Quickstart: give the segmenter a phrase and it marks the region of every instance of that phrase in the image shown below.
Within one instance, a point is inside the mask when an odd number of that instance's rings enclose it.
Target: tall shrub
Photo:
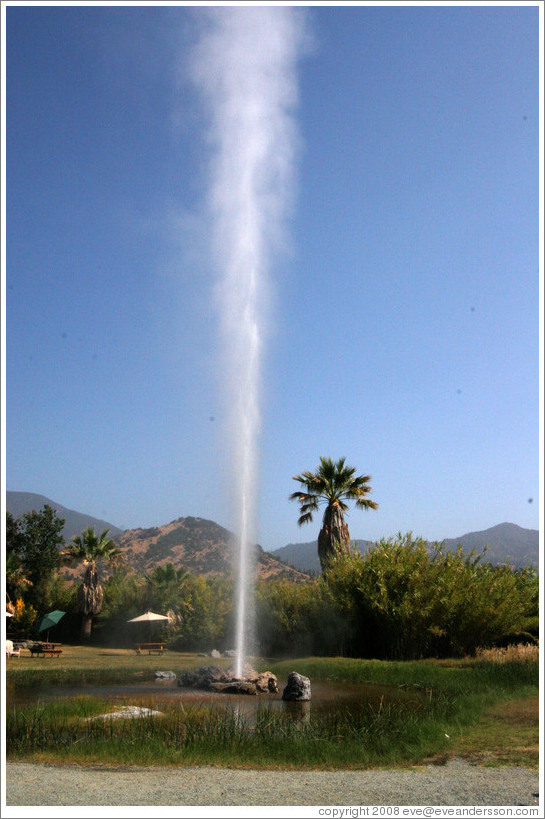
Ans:
[[[345,654],[346,626],[323,578],[319,577],[309,583],[294,583],[287,581],[260,581],[257,590],[257,616],[258,632],[261,652],[269,656],[288,656],[320,654]]]
[[[193,650],[208,651],[215,648],[221,650],[227,648],[227,643],[231,638],[229,627],[233,605],[233,585],[230,580],[217,577],[189,576],[184,585],[184,605],[179,612],[179,619],[173,639],[173,645],[182,650]]]
[[[408,659],[429,656],[453,656],[474,652],[477,646],[491,645],[509,633],[520,631],[524,625],[527,605],[523,591],[524,587],[510,567],[495,567],[482,562],[482,555],[464,555],[460,547],[454,552],[447,552],[438,543],[430,549],[423,539],[400,534],[395,538],[383,539],[364,556],[357,552],[335,558],[325,580],[341,616],[348,621],[349,652],[356,656],[396,659]]]

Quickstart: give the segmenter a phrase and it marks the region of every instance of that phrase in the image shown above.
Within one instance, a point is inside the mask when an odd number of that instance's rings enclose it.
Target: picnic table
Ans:
[[[153,653],[163,654],[166,648],[166,644],[162,642],[158,642],[154,643],[137,643],[135,649],[137,654],[141,654],[146,651],[150,654]]]
[[[58,656],[62,653],[62,649],[58,647],[63,644],[57,643],[47,643],[41,642],[39,643],[35,643],[29,647],[32,656],[36,655],[39,656]]]

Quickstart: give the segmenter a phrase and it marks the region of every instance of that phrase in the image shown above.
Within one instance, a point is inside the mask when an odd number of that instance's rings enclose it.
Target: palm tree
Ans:
[[[189,572],[182,567],[176,568],[171,562],[166,564],[157,566],[149,574],[145,574],[144,577],[148,585],[149,591],[150,603],[164,609],[167,608],[176,610],[180,608],[182,595],[185,587],[190,577]]]
[[[318,552],[323,573],[327,569],[332,559],[336,554],[349,552],[350,544],[350,535],[345,519],[345,514],[349,507],[344,500],[354,500],[357,509],[378,509],[378,504],[366,497],[372,491],[369,485],[370,476],[355,476],[356,468],[345,465],[345,458],[340,458],[336,463],[330,458],[320,457],[320,462],[315,473],[307,471],[292,478],[301,484],[303,488],[290,495],[290,500],[297,500],[300,504],[299,526],[311,522],[313,514],[321,505],[325,504],[322,526],[318,539]]]
[[[115,545],[114,541],[108,537],[108,529],[104,530],[98,537],[92,527],[87,527],[82,534],[72,538],[72,542],[60,553],[65,564],[71,564],[82,560],[85,567],[84,579],[78,590],[78,603],[82,616],[81,639],[86,640],[90,639],[93,617],[101,611],[103,602],[103,590],[99,580],[97,564],[103,561],[110,563],[117,562],[122,553]]]

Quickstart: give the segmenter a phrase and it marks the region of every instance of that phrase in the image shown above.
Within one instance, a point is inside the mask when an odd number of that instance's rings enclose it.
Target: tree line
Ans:
[[[446,551],[438,543],[431,550],[421,538],[399,533],[396,537],[379,541],[364,555],[348,547],[328,555],[324,573],[306,583],[266,580],[257,582],[255,595],[257,651],[264,656],[337,655],[390,659],[461,656],[473,653],[478,647],[538,641],[539,583],[535,570],[490,565],[482,555]],[[137,627],[127,626],[127,620],[149,609],[168,615],[167,623],[155,625],[157,638],[166,639],[172,648],[189,651],[233,648],[235,608],[233,577],[200,577],[169,564],[158,566],[148,573],[135,572],[123,562],[115,544],[104,532],[99,535],[88,529],[66,546],[61,535],[64,522],[47,506],[40,512],[32,512],[15,521],[8,512],[6,561],[8,605],[14,608],[9,630],[19,629],[22,636],[30,635],[33,621],[47,611],[58,608],[68,613],[57,628],[64,641],[88,639],[122,645],[137,639]],[[63,562],[81,563],[81,576],[75,580],[66,580],[61,571]],[[109,576],[100,581],[101,564],[110,564]]]

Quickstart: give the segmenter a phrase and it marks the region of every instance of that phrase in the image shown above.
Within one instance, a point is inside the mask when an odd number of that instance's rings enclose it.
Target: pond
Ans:
[[[110,704],[126,705],[131,704],[160,709],[161,705],[232,710],[251,725],[259,709],[267,708],[274,712],[292,716],[295,721],[309,721],[312,715],[323,715],[341,709],[356,713],[364,709],[381,710],[389,707],[395,710],[421,711],[427,701],[427,696],[418,689],[406,689],[391,685],[370,683],[352,684],[328,681],[311,683],[312,699],[308,702],[286,702],[282,700],[283,684],[280,680],[280,694],[260,694],[256,696],[236,695],[179,687],[176,680],[158,678],[155,680],[135,683],[107,685],[91,684],[45,684],[16,687],[8,684],[6,691],[6,704],[8,709],[84,696],[98,697]]]

